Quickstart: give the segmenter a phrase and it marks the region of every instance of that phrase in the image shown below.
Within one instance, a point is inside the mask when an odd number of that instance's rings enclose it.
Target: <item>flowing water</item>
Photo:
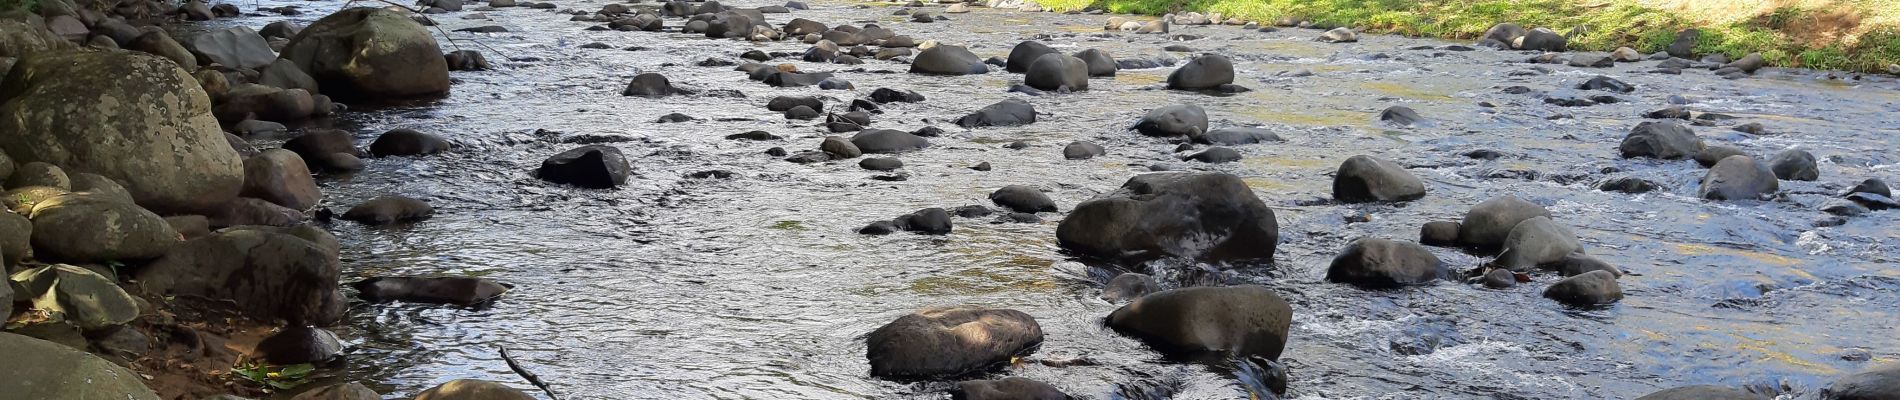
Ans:
[[[528,388],[498,357],[502,347],[569,399],[704,398],[733,399],[940,398],[946,383],[895,383],[869,377],[862,335],[915,308],[961,304],[1020,309],[1036,317],[1048,336],[1035,358],[1092,360],[1094,365],[1053,367],[1027,361],[1002,373],[1050,382],[1075,395],[1106,399],[1121,384],[1169,387],[1181,398],[1243,398],[1240,380],[1202,367],[1174,364],[1099,325],[1116,306],[1096,298],[1102,282],[1120,271],[1070,261],[1053,241],[1060,213],[1037,225],[959,218],[950,236],[860,236],[855,228],[923,208],[986,204],[988,192],[1011,183],[1039,186],[1066,210],[1156,165],[1239,174],[1278,214],[1283,242],[1273,265],[1155,265],[1164,285],[1260,283],[1278,290],[1296,310],[1285,360],[1293,399],[1626,398],[1687,384],[1753,385],[1807,398],[1839,375],[1900,359],[1900,272],[1896,266],[1897,212],[1877,212],[1818,229],[1819,204],[1866,177],[1895,178],[1900,92],[1891,78],[1837,79],[1815,71],[1765,70],[1753,79],[1724,80],[1694,69],[1680,76],[1645,74],[1652,61],[1588,70],[1553,65],[1548,75],[1511,76],[1530,67],[1517,52],[1409,50],[1448,42],[1368,35],[1355,45],[1313,42],[1319,31],[1250,32],[1236,27],[1179,27],[1195,40],[1100,32],[1103,17],[979,9],[933,24],[911,23],[891,5],[820,1],[809,11],[767,15],[775,26],[797,16],[831,24],[875,22],[921,40],[970,45],[981,56],[1002,56],[1018,41],[1040,37],[1064,53],[1099,47],[1119,57],[1192,57],[1161,50],[1174,43],[1234,58],[1244,93],[1225,97],[1158,89],[1170,68],[1135,70],[1092,81],[1089,92],[1031,97],[1004,91],[1020,74],[918,77],[892,61],[845,67],[783,59],[806,71],[838,71],[857,91],[766,87],[729,68],[692,65],[709,57],[733,60],[746,49],[796,53],[807,46],[793,41],[757,44],[676,33],[592,31],[554,11],[517,8],[483,11],[492,21],[461,20],[475,10],[434,16],[444,29],[501,24],[512,33],[447,33],[459,47],[486,52],[496,71],[455,73],[453,94],[432,104],[353,112],[330,122],[367,141],[385,130],[407,126],[451,138],[461,148],[441,157],[370,159],[367,172],[324,180],[327,206],[337,210],[386,192],[426,199],[439,210],[433,219],[409,226],[376,229],[340,222],[330,227],[344,243],[345,280],[388,275],[474,275],[512,283],[515,289],[485,309],[356,304],[338,331],[349,345],[345,376],[392,396],[407,396],[452,378],[485,378]],[[1451,281],[1398,291],[1368,291],[1323,281],[1325,265],[1348,240],[1366,235],[1414,241],[1423,222],[1458,219],[1471,204],[1509,193],[1543,205],[1580,236],[1590,253],[1632,273],[1621,280],[1626,299],[1607,309],[1573,310],[1539,296],[1554,274],[1501,292]],[[1683,96],[1692,110],[1723,113],[1766,125],[1769,135],[1747,135],[1722,127],[1696,127],[1709,143],[1734,145],[1762,158],[1798,146],[1821,158],[1819,182],[1784,181],[1782,201],[1707,202],[1694,198],[1702,170],[1690,161],[1619,160],[1615,149],[1625,132],[1670,95]],[[902,155],[908,181],[882,181],[850,160],[803,166],[762,154],[768,147],[811,150],[825,134],[821,125],[785,120],[762,105],[776,95],[825,95],[836,108],[879,87],[917,90],[928,102],[887,104],[872,127],[911,130],[932,124],[949,130],[925,151]],[[1266,126],[1288,141],[1239,147],[1245,161],[1218,165],[1183,163],[1171,143],[1126,131],[1145,110],[1173,103],[1199,104],[1221,126]],[[1357,153],[1394,159],[1427,181],[1429,196],[1403,204],[1344,205],[1330,202],[1330,171]],[[611,140],[633,160],[636,177],[618,191],[583,190],[540,182],[530,174],[543,158],[576,145],[561,139]],[[1565,109],[1499,88],[1563,89],[1601,73],[1639,86],[1619,104]],[[1040,122],[1024,127],[963,130],[946,121],[1005,98],[1025,98],[1038,109]],[[680,96],[646,100],[618,93],[639,72],[662,72],[678,86],[742,91],[747,97]],[[1593,190],[1608,169],[1658,182],[1663,189],[1639,196]],[[1394,128],[1376,121],[1380,109],[1407,105],[1433,121],[1428,127]],[[1087,161],[1063,161],[1060,147],[1074,139],[1101,142],[1110,154]],[[307,15],[223,20],[254,27],[282,17],[310,22],[341,4],[267,1],[306,7]],[[1455,270],[1478,266],[1485,257],[1433,248]],[[774,143],[725,140],[723,136],[755,129],[787,137]],[[1491,162],[1459,155],[1479,148],[1508,155]],[[735,172],[732,179],[686,179],[709,169]],[[661,124],[656,118],[677,111],[701,121]],[[606,1],[571,1],[562,9],[598,10]],[[987,173],[965,168],[981,161],[996,166]],[[1018,151],[1001,146],[1019,139],[1032,145]]]

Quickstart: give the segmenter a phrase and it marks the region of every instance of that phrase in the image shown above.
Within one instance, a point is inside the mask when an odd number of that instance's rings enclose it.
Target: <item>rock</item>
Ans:
[[[386,132],[379,136],[369,147],[369,154],[376,156],[410,156],[434,154],[446,151],[452,146],[448,141],[437,136],[405,128],[398,128]]]
[[[190,38],[184,44],[198,59],[201,64],[218,64],[229,68],[254,69],[269,65],[277,57],[263,37],[248,27],[239,26],[225,29],[209,31]]]
[[[1822,390],[1821,397],[1826,400],[1893,400],[1900,395],[1900,364],[1889,363],[1841,378]]]
[[[323,364],[339,356],[342,346],[335,334],[322,329],[292,325],[262,340],[256,344],[254,356],[272,365]]]
[[[824,111],[824,102],[816,97],[798,96],[779,96],[771,99],[768,103],[766,107],[769,111],[780,112],[788,111],[796,107],[803,106],[815,111],[820,112]]]
[[[25,217],[5,210],[0,210],[0,270],[11,271],[9,267],[29,258],[32,254],[31,240],[32,228],[31,221]],[[10,292],[6,292],[6,296],[0,296],[0,311],[10,310],[11,302]],[[1,311],[0,315],[11,315]],[[0,285],[1,288],[8,285]]]
[[[966,128],[998,126],[1002,127],[1028,125],[1036,121],[1035,109],[1028,103],[1018,99],[1007,99],[982,108],[975,113],[962,117],[956,121],[957,125]]]
[[[1505,269],[1493,269],[1484,273],[1481,280],[1483,285],[1487,288],[1494,289],[1504,289],[1513,287],[1517,284],[1515,275],[1509,270]]]
[[[1635,49],[1627,47],[1621,47],[1610,53],[1609,58],[1616,62],[1634,62],[1643,60],[1643,55]]]
[[[559,184],[566,184],[585,188],[606,189],[623,185],[631,173],[631,168],[619,148],[603,145],[588,145],[565,151],[551,157],[543,162],[536,174],[540,179]]]
[[[1459,232],[1461,229],[1461,223],[1453,221],[1435,221],[1426,223],[1421,226],[1420,244],[1432,246],[1450,246],[1458,244]]]
[[[1757,70],[1766,65],[1766,60],[1758,53],[1750,53],[1742,58],[1732,62],[1723,65],[1724,68],[1735,68],[1745,73],[1752,74]]]
[[[1579,85],[1577,89],[1586,90],[1598,90],[1625,93],[1629,93],[1635,90],[1633,86],[1616,79],[1604,76],[1596,76]]]
[[[1617,282],[1617,276],[1607,271],[1592,271],[1564,279],[1552,285],[1543,292],[1544,296],[1560,302],[1574,306],[1593,306],[1610,304],[1621,300],[1623,295]]]
[[[671,95],[679,92],[670,83],[666,77],[657,73],[644,73],[635,76],[621,95],[625,96],[660,97]]]
[[[1264,286],[1248,285],[1244,286],[1182,288],[1147,295],[1121,307],[1107,317],[1105,324],[1116,332],[1145,342],[1152,348],[1174,359],[1223,360],[1228,358],[1257,356],[1268,359],[1278,359],[1287,343],[1292,311],[1286,301]]]
[[[36,204],[58,196],[67,194],[71,191],[53,187],[39,186],[31,186],[12,189],[0,194],[0,204],[4,204],[7,209],[17,214],[24,215],[28,214]]]
[[[342,215],[342,219],[368,225],[384,225],[398,223],[414,222],[428,219],[433,216],[434,209],[424,201],[397,195],[382,195],[354,206]]]
[[[1196,141],[1205,144],[1229,146],[1284,141],[1278,135],[1265,129],[1245,127],[1237,127],[1235,128],[1223,128],[1210,131],[1196,138]]]
[[[350,133],[345,131],[329,129],[308,130],[302,135],[287,141],[282,148],[296,153],[303,158],[308,166],[319,171],[334,170],[349,170],[350,165],[338,164],[332,154],[342,154],[352,156],[358,156],[366,154],[354,146],[354,140]],[[356,161],[356,169],[360,169],[360,161]]]
[[[1506,195],[1490,199],[1473,206],[1465,215],[1459,226],[1458,239],[1463,243],[1470,246],[1491,249],[1504,245],[1508,235],[1521,222],[1536,217],[1548,217],[1552,214],[1541,206],[1524,200],[1513,195]]]
[[[880,88],[873,91],[870,96],[871,101],[878,103],[892,103],[896,102],[909,103],[921,102],[925,100],[924,96],[913,91],[907,90],[900,90],[885,88]]]
[[[141,51],[162,57],[172,61],[186,71],[196,71],[199,66],[196,56],[162,30],[156,30],[140,35],[125,45],[126,49]]]
[[[496,382],[473,379],[457,379],[442,384],[419,393],[414,400],[534,400],[534,398],[521,391]],[[717,4],[715,1],[708,4]]]
[[[1652,393],[1635,399],[1638,400],[1772,400],[1768,397],[1732,388],[1709,385],[1699,385],[1674,388]]]
[[[1017,212],[1027,213],[1048,212],[1057,212],[1057,207],[1053,200],[1036,188],[1022,185],[1009,185],[998,190],[989,195],[989,199],[999,206]]]
[[[11,364],[17,366],[32,366],[28,368],[7,368],[0,371],[0,392],[23,399],[126,400],[158,400],[158,396],[142,382],[141,377],[131,371],[89,353],[56,343],[11,333],[0,333],[0,354],[6,354]]]
[[[951,233],[953,226],[949,214],[941,208],[927,208],[895,219],[891,221],[898,229],[922,234],[935,235],[945,235]]]
[[[859,157],[863,154],[862,150],[851,142],[841,137],[833,136],[825,138],[820,144],[819,149],[830,156],[831,159],[847,159]]]
[[[1813,181],[1818,179],[1818,169],[1815,158],[1811,153],[1800,149],[1789,149],[1775,155],[1769,162],[1770,168],[1779,179],[1803,181]]]
[[[859,229],[857,232],[863,235],[887,235],[900,230],[893,221],[877,221]]]
[[[1208,262],[1270,260],[1279,239],[1277,222],[1272,211],[1236,176],[1218,173],[1157,173],[1135,176],[1118,190],[1079,204],[1058,227],[1057,238],[1061,247],[1082,256],[1133,264],[1164,257],[1182,257]]]
[[[885,129],[870,129],[859,132],[852,137],[850,142],[865,153],[876,154],[894,154],[912,151],[920,150],[929,146],[929,142],[925,139],[907,132]]]
[[[94,173],[123,182],[140,205],[163,212],[187,212],[209,208],[235,197],[242,183],[241,160],[229,145],[210,112],[210,102],[193,79],[171,61],[154,56],[128,52],[41,53],[21,60],[0,92],[0,113],[15,117],[0,119],[0,146],[19,163],[42,161],[76,170]],[[101,115],[116,116],[109,119],[97,119]]]
[[[1110,280],[1099,297],[1104,300],[1113,303],[1121,303],[1131,301],[1155,292],[1159,292],[1161,289],[1152,276],[1138,273],[1123,273]]]
[[[1738,148],[1727,146],[1708,146],[1695,154],[1694,159],[1697,163],[1706,168],[1711,167],[1720,161],[1730,156],[1743,155],[1747,153]]]
[[[1064,147],[1063,152],[1065,159],[1072,160],[1084,160],[1107,154],[1105,150],[1102,146],[1090,142],[1082,141],[1074,141]]]
[[[975,55],[966,48],[959,46],[940,45],[923,50],[912,62],[909,72],[918,74],[935,75],[960,75],[983,74],[988,72],[988,67]]]
[[[1517,272],[1528,271],[1538,266],[1559,262],[1571,254],[1582,250],[1582,246],[1572,231],[1544,216],[1538,216],[1524,220],[1511,229],[1503,244],[1503,252],[1497,257],[1498,264]]]
[[[315,79],[326,95],[343,101],[374,100],[440,95],[449,91],[448,63],[430,32],[401,13],[379,8],[360,7],[340,10],[313,23],[290,40],[281,53],[281,57],[291,61]]]
[[[1380,120],[1400,127],[1411,127],[1428,121],[1411,108],[1403,106],[1392,106],[1381,112],[1380,116]]]
[[[1413,243],[1397,242],[1384,239],[1367,237],[1354,240],[1338,255],[1334,258],[1329,266],[1326,279],[1333,282],[1346,283],[1369,289],[1392,289],[1434,281],[1444,274],[1444,264],[1425,247]]]
[[[1627,176],[1609,178],[1598,184],[1597,189],[1602,191],[1619,192],[1631,194],[1636,194],[1645,193],[1658,189],[1654,183],[1638,178]]]
[[[473,50],[458,50],[445,54],[443,57],[448,67],[451,71],[486,71],[492,68],[490,64],[480,52]]]
[[[303,222],[304,216],[300,211],[291,209],[260,199],[241,197],[228,204],[221,210],[211,212],[207,217],[210,226],[219,228],[244,225],[287,227],[294,226]]]
[[[1324,33],[1317,39],[1320,41],[1330,43],[1353,43],[1358,41],[1357,32],[1350,29],[1341,27],[1342,28],[1335,28]]]
[[[1673,57],[1682,58],[1694,58],[1693,51],[1699,38],[1699,30],[1695,29],[1688,29],[1679,32],[1673,42],[1666,47],[1666,52]]]
[[[269,149],[261,152],[257,155],[245,160],[244,165],[245,182],[240,196],[260,199],[295,210],[307,210],[316,206],[321,197],[321,193],[302,157],[292,151],[281,149]]]
[[[1621,270],[1607,263],[1589,255],[1579,252],[1566,255],[1556,262],[1544,267],[1558,271],[1561,276],[1567,277],[1579,275],[1593,271],[1607,271],[1620,278],[1624,274]]]
[[[1014,46],[1008,56],[1005,68],[1008,73],[1024,73],[1029,71],[1031,66],[1043,56],[1049,54],[1061,54],[1054,49],[1041,42],[1033,41],[1024,41]]]
[[[115,181],[100,175],[82,172],[71,176],[72,191],[97,195],[105,198],[127,203],[133,203],[134,201],[129,192]]]
[[[1505,44],[1515,43],[1518,38],[1525,36],[1528,32],[1525,28],[1513,23],[1499,23],[1488,29],[1481,38],[1481,42],[1484,40],[1490,40]]]
[[[95,330],[128,323],[140,315],[138,302],[118,287],[115,281],[85,268],[62,264],[57,264],[22,271],[12,275],[11,282],[17,292],[10,298],[29,299],[33,310],[48,313],[57,321],[64,321],[84,330]]]
[[[955,14],[968,13],[969,11],[968,7],[965,4],[959,3],[951,5],[944,10],[944,13]]]
[[[1197,105],[1171,105],[1149,111],[1133,128],[1137,131],[1149,136],[1180,136],[1197,137],[1207,130],[1208,122],[1205,111]]]
[[[1773,193],[1779,189],[1778,178],[1769,166],[1744,155],[1737,155],[1722,159],[1708,171],[1702,179],[1697,193],[1698,197],[1711,200],[1753,200],[1765,195]]]
[[[1426,190],[1422,181],[1399,165],[1383,159],[1364,155],[1349,157],[1337,170],[1333,184],[1333,195],[1336,200],[1348,203],[1403,201],[1415,200],[1424,197]]]
[[[377,277],[359,281],[351,285],[364,300],[374,303],[397,301],[416,303],[439,304],[450,304],[462,306],[473,306],[486,303],[506,292],[511,286],[499,283],[485,278],[463,277]]]
[[[258,83],[263,85],[286,89],[301,89],[309,93],[318,93],[318,85],[314,79],[302,71],[294,64],[287,60],[277,59],[261,70]]]
[[[316,100],[309,92],[302,89],[286,89],[259,84],[241,84],[228,91],[223,102],[218,105],[212,110],[220,122],[229,124],[252,118],[283,122],[301,121],[315,114]]]
[[[1182,158],[1182,159],[1207,163],[1222,163],[1235,162],[1239,161],[1243,158],[1241,154],[1234,150],[1223,147],[1213,147],[1205,150]]]
[[[1109,53],[1105,51],[1097,49],[1087,49],[1074,54],[1073,57],[1082,60],[1087,67],[1088,77],[1111,77],[1117,74],[1119,67],[1117,63]]]
[[[1704,149],[1703,141],[1690,129],[1672,122],[1645,121],[1634,127],[1618,147],[1623,158],[1645,157],[1663,159],[1681,159],[1698,153]]]
[[[1088,89],[1089,67],[1082,59],[1057,53],[1052,51],[1042,55],[1026,70],[1025,83],[1030,86],[1038,89],[1052,91],[1084,91]]]
[[[266,25],[258,31],[259,35],[266,38],[270,38],[289,39],[294,37],[305,28],[302,25],[294,21],[275,21]]]
[[[1863,181],[1847,191],[1845,195],[1851,195],[1857,193],[1875,194],[1884,197],[1892,197],[1891,190],[1885,181],[1878,178],[1870,178]]]
[[[76,48],[72,42],[60,36],[49,28],[42,17],[21,10],[0,15],[0,32],[5,32],[0,37],[0,58],[23,57],[31,53],[49,50],[64,50]]]
[[[1644,118],[1663,119],[1674,119],[1689,120],[1692,113],[1685,108],[1680,106],[1671,106],[1661,109],[1655,110],[1645,113]]]
[[[289,400],[376,400],[381,399],[381,395],[361,384],[352,382],[334,384],[306,391]]]
[[[898,158],[867,158],[859,162],[859,166],[867,170],[878,171],[889,171],[899,169],[903,167],[903,163]]]
[[[1199,90],[1216,89],[1233,83],[1234,73],[1232,62],[1225,56],[1214,54],[1210,54],[1192,59],[1185,65],[1171,72],[1167,80],[1168,89],[1185,90]]]
[[[65,171],[57,166],[48,163],[35,161],[22,164],[6,180],[6,187],[16,188],[34,186],[41,186],[57,188],[70,191],[72,187],[71,179]]]
[[[968,168],[972,170],[977,171],[988,171],[992,170],[991,164],[987,162],[981,162]]]
[[[137,273],[140,288],[149,294],[210,299],[209,305],[232,308],[257,321],[285,320],[294,325],[310,324],[327,325],[340,318],[345,304],[336,286],[340,267],[337,254],[338,242],[330,234],[310,226],[285,228],[259,227],[234,227],[187,241]]]
[[[1045,383],[1020,377],[1010,377],[998,380],[975,380],[959,382],[950,391],[953,400],[1068,400],[1073,398],[1054,386]],[[963,6],[958,4],[952,7]]]
[[[176,235],[160,216],[135,205],[107,196],[85,193],[75,193],[52,197],[37,202],[26,216],[33,222],[32,241],[39,259],[92,263],[102,263],[123,260],[140,260],[156,258],[165,254],[178,240]]]
[[[1616,60],[1609,55],[1601,53],[1580,53],[1572,56],[1567,64],[1573,67],[1588,68],[1606,68],[1613,67]]]
[[[784,112],[784,117],[793,120],[811,120],[816,119],[821,116],[820,112],[804,105],[798,105]]]
[[[1514,48],[1522,50],[1531,50],[1549,52],[1564,52],[1567,47],[1567,38],[1547,28],[1540,27],[1529,31],[1512,43]]]
[[[873,376],[890,379],[918,379],[959,376],[981,372],[1009,363],[1013,358],[1033,352],[1043,339],[1042,330],[1033,317],[1020,311],[969,306],[929,308],[905,315],[869,333],[866,337],[867,354]]]

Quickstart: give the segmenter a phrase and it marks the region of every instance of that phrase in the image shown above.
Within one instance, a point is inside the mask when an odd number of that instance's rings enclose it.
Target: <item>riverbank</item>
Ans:
[[[1693,28],[1702,31],[1695,48],[1695,54],[1725,54],[1731,59],[1758,52],[1773,66],[1900,74],[1900,14],[1900,3],[1891,0],[1775,1],[1744,5],[1672,0],[1618,0],[1587,2],[1572,0],[1455,0],[1428,2],[1372,0],[1046,0],[1041,5],[1057,12],[1097,8],[1112,12],[1155,15],[1188,11],[1215,13],[1251,21],[1275,21],[1288,17],[1321,25],[1355,27],[1369,32],[1449,39],[1476,39],[1497,22],[1512,22],[1528,27],[1547,27],[1570,34],[1570,46],[1575,50],[1608,51],[1627,46],[1649,54],[1665,49],[1681,30]]]

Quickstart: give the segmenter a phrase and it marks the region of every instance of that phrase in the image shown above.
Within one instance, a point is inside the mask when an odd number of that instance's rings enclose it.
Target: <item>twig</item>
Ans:
[[[525,379],[530,383],[539,388],[548,395],[551,400],[559,400],[559,398],[547,383],[543,382],[536,374],[528,371],[516,362],[508,353],[505,347],[498,347],[501,356],[512,371]]]

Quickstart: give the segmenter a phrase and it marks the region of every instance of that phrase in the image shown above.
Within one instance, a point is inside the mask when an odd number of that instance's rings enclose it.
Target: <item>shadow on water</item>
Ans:
[[[1028,225],[959,217],[950,236],[859,236],[857,227],[921,208],[987,204],[987,193],[1010,183],[1038,186],[1066,210],[1154,166],[1238,174],[1278,215],[1282,240],[1273,265],[1203,265],[1166,260],[1127,270],[1151,271],[1164,286],[1267,284],[1296,310],[1284,362],[1290,399],[1382,398],[1629,398],[1682,384],[1746,385],[1804,396],[1842,373],[1900,359],[1900,269],[1895,269],[1896,213],[1877,212],[1818,229],[1819,205],[1864,177],[1893,177],[1900,97],[1892,79],[1836,80],[1812,71],[1769,70],[1732,82],[1694,70],[1678,76],[1646,74],[1647,62],[1587,71],[1555,65],[1538,74],[1512,52],[1409,50],[1442,42],[1367,35],[1357,44],[1316,44],[1317,31],[1250,32],[1233,27],[1178,27],[1197,40],[1098,32],[1099,16],[1018,13],[984,9],[926,25],[887,17],[892,6],[818,1],[813,10],[767,16],[776,25],[797,16],[831,24],[871,19],[922,40],[969,44],[978,56],[997,56],[1036,34],[1063,53],[1098,47],[1121,57],[1154,57],[1172,43],[1233,57],[1244,93],[1225,97],[1160,89],[1169,69],[1125,70],[1081,93],[1032,97],[1004,92],[1020,75],[918,77],[894,61],[844,67],[782,59],[805,71],[832,71],[856,84],[856,91],[765,87],[726,67],[692,66],[707,57],[735,60],[744,50],[797,53],[803,44],[734,42],[676,33],[592,31],[552,10],[509,8],[432,15],[445,30],[499,24],[511,32],[448,36],[488,55],[496,71],[455,73],[453,94],[428,103],[376,107],[318,124],[352,131],[364,143],[387,129],[405,127],[445,135],[459,146],[453,153],[423,158],[370,158],[366,172],[320,181],[333,210],[388,192],[422,198],[438,209],[433,220],[394,230],[332,225],[345,247],[345,281],[381,275],[476,275],[517,285],[486,309],[357,304],[338,331],[349,345],[348,375],[395,397],[464,376],[521,384],[495,351],[502,346],[569,398],[939,398],[946,382],[896,383],[869,378],[861,335],[913,309],[953,303],[1015,308],[1035,316],[1048,336],[1036,358],[1090,360],[1060,367],[1022,362],[997,375],[1029,377],[1092,398],[1233,398],[1261,392],[1271,368],[1245,362],[1216,368],[1172,363],[1101,326],[1100,319],[1118,306],[1098,299],[1099,285],[1122,270],[1070,261],[1053,240],[1060,212]],[[1512,193],[1545,207],[1577,233],[1591,254],[1632,273],[1620,281],[1627,299],[1609,308],[1576,311],[1540,297],[1552,274],[1503,291],[1450,282],[1396,291],[1369,291],[1324,282],[1325,265],[1346,242],[1366,235],[1413,241],[1424,222],[1454,220],[1479,200]],[[1783,181],[1784,200],[1712,203],[1694,198],[1702,171],[1690,161],[1619,160],[1614,149],[1628,129],[1676,94],[1693,110],[1740,116],[1736,121],[1694,128],[1706,141],[1763,156],[1798,146],[1820,157],[1820,182]],[[762,154],[766,148],[811,149],[827,134],[822,125],[788,121],[760,106],[774,95],[824,96],[836,108],[881,86],[917,90],[927,102],[886,104],[872,126],[907,131],[934,125],[949,131],[927,150],[901,155],[908,181],[880,181],[851,161],[797,165]],[[1186,101],[1206,107],[1214,127],[1247,126],[1272,130],[1286,141],[1238,147],[1244,161],[1211,165],[1180,161],[1175,144],[1125,131],[1147,109]],[[1330,202],[1331,174],[1346,156],[1375,154],[1407,166],[1428,183],[1427,198],[1395,206]],[[582,190],[543,183],[530,175],[543,158],[582,142],[611,144],[625,150],[637,174],[619,190]],[[1617,104],[1564,109],[1499,89],[1563,90],[1601,73],[1639,86]],[[944,122],[1008,97],[1029,100],[1041,115],[1033,126],[963,130]],[[681,86],[743,92],[746,97],[682,96],[652,99],[619,96],[631,76],[659,71]],[[341,4],[264,1],[262,7],[296,4],[309,11],[301,16],[228,18],[198,26],[259,25],[281,18],[311,22]],[[1661,189],[1638,195],[1596,191],[1595,182],[1613,175],[1648,179]],[[1413,108],[1433,123],[1403,129],[1380,124],[1377,113],[1396,104]],[[1063,161],[1060,146],[1076,139],[1103,144],[1109,155],[1090,160]],[[1489,259],[1440,247],[1432,250],[1457,273]],[[762,142],[725,140],[726,135],[757,129],[786,138]],[[1760,121],[1769,133],[1747,135],[1727,128]],[[563,8],[597,10],[608,1],[561,2]],[[714,169],[736,173],[730,180],[687,177]],[[677,111],[700,119],[681,123],[652,122]],[[1474,149],[1501,153],[1495,160],[1465,158]],[[981,161],[996,165],[989,173],[966,168]]]

